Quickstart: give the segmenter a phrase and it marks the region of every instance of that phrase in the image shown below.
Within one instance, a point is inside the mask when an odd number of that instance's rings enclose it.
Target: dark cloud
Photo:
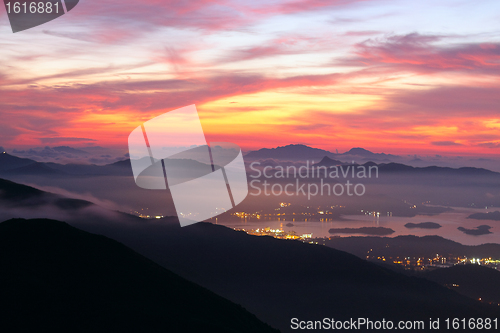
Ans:
[[[483,143],[477,144],[477,146],[489,148],[500,148],[500,142],[487,142]]]
[[[339,64],[363,66],[377,66],[388,67],[394,70],[422,73],[430,73],[440,71],[453,71],[476,72],[488,74],[500,74],[500,64],[498,60],[500,56],[500,43],[467,43],[455,44],[451,43],[459,36],[447,35],[424,35],[417,33],[412,33],[405,35],[395,35],[387,37],[367,40],[356,45],[355,52],[356,56],[342,60]],[[444,40],[448,41],[446,46],[435,44]]]
[[[454,142],[455,141],[435,141],[430,143],[433,145],[438,146],[462,146],[462,144]]]
[[[83,142],[96,141],[96,140],[88,138],[67,137],[45,137],[43,138],[39,138],[39,140],[43,143],[51,143],[58,142],[56,143],[65,142]]]

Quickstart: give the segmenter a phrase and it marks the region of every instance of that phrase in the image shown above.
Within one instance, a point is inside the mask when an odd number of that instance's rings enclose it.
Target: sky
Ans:
[[[237,1],[223,0],[177,1],[83,0],[69,13],[51,22],[22,32],[12,33],[4,6],[0,9],[0,146],[12,149],[65,145],[80,148],[95,146],[126,149],[128,136],[133,129],[153,117],[190,104],[196,104],[207,140],[234,142],[246,150],[300,143],[341,153],[353,147],[394,154],[421,154],[498,156],[500,148],[500,1],[389,1],[335,0]]]

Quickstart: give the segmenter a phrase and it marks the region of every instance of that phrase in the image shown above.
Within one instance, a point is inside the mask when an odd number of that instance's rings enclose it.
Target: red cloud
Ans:
[[[451,46],[439,46],[434,43],[450,37],[444,36],[430,36],[413,33],[402,36],[393,36],[383,39],[370,39],[355,46],[356,57],[349,59],[346,64],[355,64],[367,66],[384,66],[399,70],[412,71],[420,73],[425,72],[447,71],[451,70],[476,71],[491,73],[498,73],[500,69],[500,44],[463,44]]]
[[[434,141],[430,144],[437,146],[462,146],[462,144],[452,141]]]
[[[287,33],[267,41],[255,46],[240,48],[232,52],[220,61],[224,63],[238,61],[251,60],[283,55],[302,55],[313,54],[319,52],[330,52],[333,47],[338,47],[340,43],[346,42],[335,36],[329,34],[313,35],[307,35],[299,33]],[[373,31],[369,32],[358,32],[363,35],[377,33]],[[351,37],[350,32],[343,35],[344,36]]]
[[[323,10],[327,8],[337,7],[350,5],[367,1],[365,0],[296,0],[294,1],[290,1],[280,5],[277,8],[280,13],[292,13],[312,11]]]
[[[11,144],[21,141],[28,144],[37,144],[40,137],[83,135],[91,131],[100,139],[104,136],[112,137],[115,141],[124,139],[103,131],[96,131],[96,127],[107,128],[111,131],[123,131],[114,121],[114,116],[122,119],[128,115],[132,118],[126,121],[133,123],[149,118],[167,110],[195,103],[199,105],[211,101],[226,97],[259,92],[277,88],[330,85],[335,83],[338,78],[335,74],[321,75],[298,76],[286,78],[270,78],[258,75],[223,75],[182,80],[128,81],[103,82],[92,84],[76,84],[64,86],[27,88],[18,90],[0,89],[0,93],[3,97],[0,103],[0,116],[9,120],[15,127],[0,134],[0,138]],[[109,122],[97,121],[93,124],[80,122],[81,116],[109,116]],[[123,132],[124,137],[129,134]]]
[[[93,29],[82,34],[78,33],[58,32],[48,32],[71,38],[108,43],[126,41],[143,36],[155,30],[167,27],[195,29],[214,31],[240,27],[250,22],[254,19],[238,11],[232,1],[226,0],[215,1],[211,0],[189,1],[167,0],[159,0],[137,1],[128,0],[118,1],[103,0],[101,1],[88,1],[81,3],[71,12],[73,25],[80,23]]]

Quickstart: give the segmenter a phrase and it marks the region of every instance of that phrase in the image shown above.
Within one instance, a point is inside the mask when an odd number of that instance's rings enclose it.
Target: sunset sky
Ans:
[[[0,146],[12,148],[65,145],[76,147],[97,146],[126,148],[128,134],[143,122],[167,111],[196,103],[208,141],[227,141],[236,143],[245,150],[299,143],[339,152],[355,147],[363,147],[372,151],[399,154],[429,154],[498,155],[500,150],[500,1],[363,1],[359,0],[265,1],[177,1],[83,0],[69,13],[49,23],[18,33],[12,33],[4,6],[0,11]]]

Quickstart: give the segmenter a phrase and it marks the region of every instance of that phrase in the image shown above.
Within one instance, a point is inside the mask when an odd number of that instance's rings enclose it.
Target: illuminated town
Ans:
[[[399,265],[408,270],[429,270],[463,264],[475,264],[497,269],[500,264],[500,260],[491,258],[468,258],[467,256],[445,255],[437,254],[431,257],[392,256],[374,255],[371,248],[366,255],[366,259]],[[293,210],[290,203],[285,202],[281,202],[274,212],[258,212],[252,213],[240,212],[230,214],[243,220],[250,220],[254,219],[261,220],[271,219],[281,221],[310,220],[325,221],[336,215],[334,211],[345,207],[340,205],[325,207],[295,206]],[[339,236],[333,236],[322,238],[312,238],[312,234],[297,235],[295,231],[284,231],[282,227],[275,229],[267,227],[256,229],[242,229],[234,228],[234,230],[240,230],[252,235],[261,236],[270,236],[275,238],[284,239],[297,240],[314,244],[327,245],[326,242],[341,237]],[[361,214],[377,217],[384,215],[393,217],[392,212],[384,212],[369,210],[361,210]],[[404,200],[410,209],[415,209],[417,206]]]
[[[271,211],[247,212],[241,211],[227,214],[224,219],[240,219],[244,221],[258,220],[281,221],[326,221],[338,218],[339,214],[346,207],[341,205],[334,205],[326,207],[320,207],[293,205],[287,202],[280,202],[277,207]],[[500,266],[500,260],[492,258],[470,258],[466,256],[448,255],[444,255],[436,254],[432,257],[396,256],[375,255],[372,248],[366,252],[366,260],[378,261],[401,266],[408,270],[413,270],[418,271],[449,267],[462,264],[475,264],[496,269]],[[279,239],[294,240],[327,246],[326,242],[333,240],[340,237],[336,235],[322,238],[314,238],[312,233],[297,234],[294,230],[284,231],[283,224],[278,228],[262,227],[256,229],[246,228],[232,228],[237,231],[242,231],[248,234],[256,236],[268,236]],[[130,212],[135,215],[145,219],[160,219],[165,216],[148,213],[148,207],[139,211]],[[358,213],[375,217],[386,216],[392,217],[393,213],[389,211],[360,210]],[[412,210],[418,206],[406,201],[402,201]]]
[[[271,236],[275,238],[282,239],[303,240],[307,240],[312,238],[312,234],[308,233],[300,235],[297,235],[295,231],[285,232],[282,228],[278,229],[274,229],[267,227],[266,228],[252,229],[244,229],[234,228],[234,230],[239,231],[243,231],[251,235],[262,236]]]
[[[392,264],[400,265],[409,270],[430,270],[440,268],[444,268],[462,264],[475,264],[496,269],[500,266],[500,260],[489,258],[468,258],[465,256],[444,256],[437,254],[433,258],[421,257],[407,257],[403,256],[389,257],[371,255],[372,249],[367,252],[366,260],[376,260]],[[297,240],[314,244],[325,245],[324,240],[330,240],[340,237],[336,236],[321,238],[313,238],[311,233],[297,235],[295,231],[285,231],[281,228],[277,229],[267,228],[249,229],[234,228],[234,230],[246,232],[248,234],[258,236],[269,236],[280,239]]]
[[[333,205],[325,207],[317,206],[292,205],[291,203],[281,202],[278,207],[271,210],[254,212],[245,212],[243,211],[230,213],[232,217],[244,220],[254,220],[293,221],[322,221],[335,220],[340,214],[340,210],[347,208],[342,205]]]
[[[398,256],[394,257],[376,256],[371,255],[369,250],[366,257],[367,260],[378,260],[384,262],[400,265],[411,270],[425,270],[439,268],[444,268],[462,264],[475,264],[497,269],[500,264],[500,260],[496,260],[491,258],[474,258],[446,256],[442,256],[438,254],[434,257],[430,258],[422,257],[402,257]]]

